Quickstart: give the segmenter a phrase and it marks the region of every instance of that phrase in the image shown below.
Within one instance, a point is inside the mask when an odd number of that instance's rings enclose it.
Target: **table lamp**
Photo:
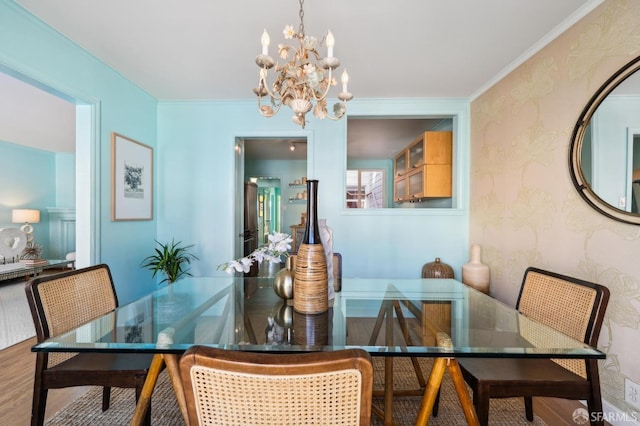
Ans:
[[[33,242],[33,227],[30,225],[33,223],[39,223],[40,219],[40,211],[35,209],[12,209],[12,223],[25,223],[20,229],[26,234],[27,238],[27,243]]]

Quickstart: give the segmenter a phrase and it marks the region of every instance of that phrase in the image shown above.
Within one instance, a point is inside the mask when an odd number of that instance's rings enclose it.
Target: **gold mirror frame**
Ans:
[[[608,95],[626,79],[640,69],[640,57],[637,57],[615,73],[601,86],[591,98],[583,110],[573,130],[569,154],[569,162],[570,174],[574,185],[578,192],[587,203],[597,211],[612,219],[631,224],[640,225],[640,214],[628,212],[617,208],[607,203],[595,193],[584,175],[582,165],[582,149],[585,132],[595,112]]]

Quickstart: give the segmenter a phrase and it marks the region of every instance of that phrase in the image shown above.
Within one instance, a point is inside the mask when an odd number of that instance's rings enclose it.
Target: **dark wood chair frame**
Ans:
[[[48,390],[53,389],[80,386],[98,386],[103,387],[102,411],[108,410],[109,406],[111,387],[135,388],[136,402],[141,393],[152,358],[150,354],[118,353],[111,354],[97,353],[85,353],[71,354],[70,358],[50,367],[50,353],[37,351],[34,384],[31,425],[42,425],[44,420]],[[113,299],[106,303],[112,307],[109,311],[119,306],[111,274],[107,265],[102,264],[57,274],[37,277],[26,284],[25,290],[36,330],[37,341],[41,342],[51,337],[50,328],[50,317],[55,314],[48,311],[43,304],[41,296],[41,287],[56,281],[65,280],[74,280],[82,285],[92,285],[91,280],[98,276],[101,280],[108,279],[111,292],[104,288],[95,291],[96,297],[105,294]],[[150,425],[150,412],[148,410],[145,423]],[[82,283],[83,275],[94,277]],[[101,312],[94,317],[107,313]],[[102,287],[107,283],[101,282]]]
[[[508,358],[494,359],[470,358],[458,359],[465,380],[473,390],[473,402],[481,425],[488,425],[490,398],[524,397],[526,419],[533,422],[532,396],[542,396],[587,401],[590,423],[594,425],[603,425],[602,404],[598,365],[598,359],[584,359],[586,378],[574,373],[550,359],[520,359]],[[532,267],[529,267],[525,272],[517,303],[517,309],[520,310],[523,295],[529,274],[537,273],[563,281],[595,289],[595,299],[592,305],[589,320],[583,342],[591,346],[596,347],[610,294],[606,287],[593,283]]]

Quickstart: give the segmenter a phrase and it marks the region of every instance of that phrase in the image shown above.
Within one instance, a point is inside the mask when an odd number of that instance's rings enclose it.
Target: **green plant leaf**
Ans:
[[[160,283],[167,282],[172,283],[180,279],[185,276],[191,276],[188,266],[193,260],[199,260],[195,255],[190,252],[194,245],[181,246],[182,242],[180,241],[176,243],[174,239],[169,243],[163,244],[156,240],[155,242],[159,247],[154,248],[155,254],[149,256],[142,260],[141,267],[151,270],[154,278],[158,272],[164,273],[165,277]]]

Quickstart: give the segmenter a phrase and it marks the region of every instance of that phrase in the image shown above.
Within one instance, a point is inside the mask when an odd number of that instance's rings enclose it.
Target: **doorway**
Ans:
[[[259,247],[268,242],[268,235],[276,231],[291,234],[292,230],[291,226],[300,224],[303,211],[306,205],[302,200],[296,198],[301,189],[295,186],[293,182],[300,182],[307,173],[307,137],[265,137],[237,138],[236,143],[236,188],[243,188],[245,183],[249,181],[255,182],[258,186],[258,201],[256,206],[258,221]],[[235,216],[238,229],[242,228],[244,213],[244,200],[236,200],[236,209]],[[241,250],[237,249],[235,253],[242,257]],[[243,192],[236,191],[236,196]]]
[[[259,243],[261,245],[268,243],[268,235],[277,232],[282,232],[281,215],[281,185],[280,178],[272,177],[250,177],[250,181],[255,181],[258,187],[258,235],[260,236]]]
[[[75,186],[75,199],[64,201],[65,207],[76,207],[76,266],[81,267],[96,263],[99,258],[99,244],[98,240],[99,218],[97,213],[100,208],[98,193],[93,186],[97,184],[99,175],[97,159],[98,152],[97,145],[98,136],[96,130],[97,105],[80,99],[72,94],[64,93],[48,85],[0,64],[0,73],[2,77],[4,101],[23,106],[23,111],[12,108],[2,108],[3,114],[2,120],[9,120],[13,125],[9,127],[16,132],[7,142],[13,143],[47,151],[58,152],[49,145],[54,138],[52,133],[56,123],[65,120],[74,123],[65,132],[65,136],[73,146],[65,151],[73,154],[75,158],[70,174],[70,178]],[[32,115],[24,115],[24,108],[31,113],[46,117],[47,119],[32,119],[22,127],[18,126]],[[51,134],[49,138],[35,138],[26,133],[33,130]],[[46,127],[44,131],[39,127],[34,128],[32,122],[37,122]],[[22,134],[25,141],[30,140],[35,142],[22,142]],[[11,114],[21,115],[11,118]],[[32,145],[37,142],[42,145]],[[62,112],[64,116],[58,116]]]

